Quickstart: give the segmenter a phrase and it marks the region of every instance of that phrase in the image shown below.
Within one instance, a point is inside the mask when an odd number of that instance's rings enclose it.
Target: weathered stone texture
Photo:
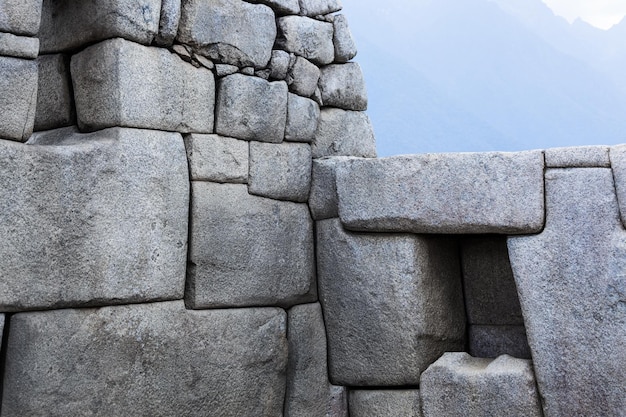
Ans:
[[[584,167],[610,167],[609,156],[609,146],[582,146],[576,147],[554,148],[545,150],[545,159],[547,168]]]
[[[424,417],[474,417],[506,415],[512,417],[542,417],[542,413],[532,368],[531,361],[512,358],[506,355],[501,356],[494,360],[481,358],[474,358],[464,352],[462,353],[446,353],[421,375],[420,392]],[[571,398],[563,398],[563,402],[571,402]]]
[[[161,0],[161,10],[159,22],[159,30],[155,40],[158,45],[167,46],[172,45],[177,34],[179,22],[181,17],[181,0]]]
[[[300,11],[299,0],[248,0],[252,3],[261,3],[265,4],[269,6],[280,14],[298,14]]]
[[[273,305],[286,306],[315,301],[316,297],[312,220],[305,204],[277,201],[250,195],[245,185],[192,182],[191,229],[186,302],[192,308]]]
[[[277,80],[284,80],[287,76],[289,68],[291,58],[289,53],[285,51],[279,50],[273,50],[272,52],[271,59],[269,64],[270,70],[270,78]]]
[[[315,101],[289,93],[287,105],[287,115],[284,140],[288,141],[303,142],[311,142],[314,140],[320,116],[320,110],[319,106]]]
[[[312,216],[314,220],[320,220],[338,217],[338,201],[336,185],[336,169],[338,164],[350,158],[348,157],[326,157],[313,160],[312,171],[311,189],[308,201]]]
[[[314,16],[323,15],[331,13],[338,11],[342,9],[341,0],[299,0],[302,14],[309,16]]]
[[[202,415],[225,416],[262,416],[271,417],[281,415],[285,388],[285,373],[287,360],[286,319],[284,311],[274,308],[191,311],[185,309],[182,301],[91,309],[22,313],[13,316],[7,352],[2,417],[21,416],[179,416]]]
[[[192,181],[211,181],[223,183],[246,183],[248,179],[249,163],[249,146],[248,142],[226,137],[215,135],[190,134],[185,136],[185,143],[188,159],[190,176]]]
[[[42,14],[40,36],[42,53],[53,53],[74,50],[82,46],[99,41],[118,37],[146,45],[150,45],[158,32],[161,8],[161,0],[137,0],[133,1],[121,0],[44,0]]]
[[[0,56],[0,114],[2,118],[0,125],[0,139],[7,139],[19,141],[24,141],[29,138],[33,130],[37,100],[38,74],[36,61],[9,57]]]
[[[301,57],[296,57],[293,65],[289,70],[287,77],[287,81],[289,86],[290,91],[304,97],[309,97],[313,95],[317,87],[321,72],[317,66],[306,59]]]
[[[622,145],[610,147],[610,159],[612,171],[614,177],[615,189],[619,206],[620,217],[623,225],[626,227],[626,144]]]
[[[38,56],[39,50],[39,40],[36,38],[19,36],[9,33],[0,32],[0,56],[6,56],[29,59],[34,59]]]
[[[626,281],[623,274],[626,269],[626,234],[620,220],[611,169],[602,168],[581,168],[577,169],[551,169],[546,172],[546,227],[540,235],[509,238],[508,245],[540,392],[543,397],[545,416],[577,416],[587,415],[620,416],[626,408],[624,392],[626,380]]]
[[[359,64],[355,63],[348,63],[344,64],[335,64],[322,67],[319,82],[322,100],[325,106],[328,106],[357,111],[363,111],[367,109],[367,95],[364,78]]]
[[[469,325],[469,352],[473,357],[494,358],[504,354],[523,359],[531,359],[531,354],[526,334],[524,325],[514,326],[490,325]]]
[[[303,57],[319,65],[324,65],[332,63],[334,59],[333,30],[333,24],[301,16],[285,16],[277,19],[278,33],[276,43],[279,48]]]
[[[114,128],[91,134],[77,134],[72,127],[33,135],[27,145],[4,141],[0,143],[0,166],[2,170],[0,190],[0,311],[56,308],[70,306],[113,304],[182,298],[185,272],[189,186],[183,142],[179,134],[162,132]]]
[[[269,61],[276,36],[276,25],[274,13],[270,7],[262,4],[252,4],[239,0],[182,0],[182,12],[178,30],[177,41],[193,46],[195,50],[217,62],[241,66],[265,67]]]
[[[540,231],[544,224],[544,208],[543,153],[539,151],[512,153],[487,152],[483,153],[427,154],[391,157],[375,160],[351,160],[339,167],[337,173],[337,185],[340,217],[344,226],[352,230],[386,232],[437,233],[494,233],[509,234],[532,233]]]
[[[97,44],[72,57],[71,66],[78,122],[81,129],[94,130],[115,126],[146,128],[183,132],[212,133],[215,101],[215,85],[212,72],[204,68],[196,68],[163,48],[147,47],[118,38]]]
[[[421,412],[419,390],[403,389],[401,390],[351,390],[349,396],[349,401],[350,417],[421,417]]]
[[[216,113],[216,133],[245,140],[253,140],[276,143],[282,142],[284,136],[286,121],[288,91],[286,83],[281,81],[275,82],[269,82],[260,78],[238,74],[233,74],[220,80],[218,84],[218,95]]]
[[[42,7],[42,0],[3,0],[0,4],[0,32],[8,32],[20,35],[31,36],[37,36],[40,26]]]
[[[42,55],[37,60],[39,74],[38,79],[38,83],[37,104],[34,125],[34,129],[38,131],[51,129],[68,126],[73,124],[75,120],[75,114],[69,67],[69,59],[61,54],[55,54],[51,55]]]
[[[352,156],[370,158],[376,158],[376,151],[375,138],[373,128],[369,118],[364,112],[347,111],[335,108],[325,108],[321,110],[320,118],[312,147],[313,157],[318,158],[326,156]]]
[[[344,15],[340,14],[333,17],[334,36],[333,40],[335,51],[335,62],[342,63],[348,62],[356,56],[357,50],[355,42],[350,31],[347,19]]]
[[[344,231],[338,219],[330,219],[317,222],[317,247],[319,296],[324,310],[329,342],[329,370],[332,384],[353,386],[389,386],[418,385],[420,373],[446,351],[462,350],[464,345],[465,320],[456,245],[447,239],[395,234],[352,234]]]

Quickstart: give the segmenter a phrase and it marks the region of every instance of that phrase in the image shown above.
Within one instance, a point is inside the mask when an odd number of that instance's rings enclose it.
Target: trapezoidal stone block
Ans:
[[[378,390],[360,390],[351,390],[349,394],[349,403],[350,417],[421,417],[420,395],[418,389]]]
[[[317,65],[326,65],[332,63],[334,59],[333,30],[332,23],[316,20],[308,17],[300,16],[285,16],[277,19],[278,34],[276,40],[276,44],[279,48],[305,58],[313,63]]]
[[[186,133],[213,133],[215,98],[215,83],[213,73],[205,68],[197,68],[165,49],[145,46],[122,39],[116,38],[96,44],[73,56],[71,60],[71,69],[78,122],[80,129],[91,131],[113,126],[145,128]]]
[[[42,0],[3,0],[0,4],[0,32],[4,32],[27,36],[37,36],[39,31],[42,12]]]
[[[37,60],[39,75],[36,112],[34,124],[34,129],[38,131],[49,130],[57,128],[64,127],[74,124],[75,120],[75,111],[74,107],[69,66],[69,58],[61,54],[41,55]]]
[[[191,134],[184,137],[189,165],[191,181],[210,181],[224,183],[246,183],[248,179],[249,167],[249,143],[232,138],[215,135]]]
[[[316,133],[312,146],[312,153],[314,158],[319,158],[329,156],[349,156],[369,158],[375,158],[377,154],[373,128],[370,120],[365,112],[347,111],[336,108],[323,108],[321,111]]]
[[[12,318],[12,325],[7,347],[7,366],[5,371],[2,416],[139,416],[209,415],[222,416],[261,416],[270,417],[281,415],[284,399],[287,356],[286,313],[278,308],[237,309],[202,311],[186,311],[182,301],[87,309],[74,309],[15,314]]]
[[[0,139],[8,139],[22,142],[27,140],[33,132],[37,100],[38,78],[37,62],[34,60],[0,56],[0,112],[2,119],[0,126]]]
[[[357,231],[428,233],[449,234],[489,233],[510,234],[533,233],[541,231],[544,224],[544,159],[541,150],[515,153],[488,152],[481,153],[431,154],[398,156],[379,159],[349,160],[337,168],[337,186],[340,218],[346,228]]]
[[[612,172],[606,168],[576,168],[572,169],[549,169],[546,173],[546,226],[541,235],[510,237],[508,243],[511,262],[518,291],[539,388],[546,416],[622,416],[626,407],[626,344],[626,280],[623,275],[626,270],[626,234],[620,220]]]
[[[13,311],[143,302],[154,300],[179,299],[183,297],[187,242],[189,185],[183,141],[179,134],[144,130],[113,128],[90,134],[78,134],[73,127],[35,134],[26,145],[0,140],[0,243],[0,311]]]
[[[363,111],[367,109],[367,93],[363,74],[358,63],[335,64],[322,67],[319,82],[319,86],[322,100],[325,106],[329,106],[356,111]]]
[[[306,204],[273,200],[248,194],[247,185],[192,182],[190,247],[186,296],[187,305],[193,308],[207,308],[276,305],[285,307],[316,300],[313,230],[313,224]]]
[[[323,308],[329,343],[329,371],[332,384],[351,386],[418,386],[420,373],[447,351],[462,350],[464,346],[465,320],[457,247],[450,239],[438,237],[423,237],[406,234],[360,234],[345,232],[337,218],[317,222],[317,251],[319,296]]]

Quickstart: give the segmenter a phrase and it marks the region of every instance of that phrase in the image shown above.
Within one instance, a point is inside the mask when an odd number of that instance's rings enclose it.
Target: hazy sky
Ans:
[[[562,16],[571,22],[578,17],[587,22],[595,26],[606,29],[619,22],[626,13],[626,0],[542,0],[551,8],[555,14]]]

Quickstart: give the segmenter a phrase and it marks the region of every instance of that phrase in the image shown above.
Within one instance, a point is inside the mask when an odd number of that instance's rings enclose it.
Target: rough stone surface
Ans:
[[[313,16],[324,15],[338,11],[342,9],[341,0],[299,0],[300,4],[301,13],[308,16]]]
[[[287,76],[289,68],[290,60],[290,55],[288,52],[280,50],[274,50],[273,49],[269,66],[271,70],[270,74],[270,78],[277,80],[284,80]]]
[[[326,415],[326,417],[349,417],[348,400],[348,388],[341,386],[330,385],[330,405],[329,410]]]
[[[457,257],[457,247],[448,239],[395,234],[352,234],[344,231],[338,219],[330,219],[317,222],[317,247],[319,296],[323,307],[329,345],[329,371],[332,384],[354,386],[391,386],[418,385],[420,373],[447,351],[462,350],[464,345],[465,320],[459,267]]]
[[[285,132],[285,140],[299,142],[312,142],[315,137],[320,115],[320,110],[319,106],[315,101],[289,93],[288,96],[286,125]]]
[[[34,59],[38,56],[39,48],[39,42],[38,38],[18,36],[13,34],[0,32],[0,56],[9,56],[19,58]]]
[[[241,74],[233,74],[220,80],[218,84],[218,95],[216,113],[216,133],[245,140],[253,140],[276,143],[282,142],[285,130],[287,107],[287,86],[285,82],[269,82],[260,78]]]
[[[237,73],[239,70],[238,66],[227,64],[217,64],[215,65],[216,73],[217,77],[222,77]]]
[[[320,78],[320,70],[317,66],[306,59],[298,56],[295,60],[294,65],[289,70],[287,78],[290,91],[304,97],[309,97],[313,95],[318,85],[318,82]]]
[[[336,168],[338,164],[350,158],[348,157],[327,157],[313,160],[312,171],[311,189],[308,201],[312,216],[314,220],[320,220],[338,217],[338,201],[336,185]]]
[[[355,42],[350,31],[347,19],[344,14],[334,16],[333,20],[334,34],[333,40],[335,51],[335,62],[342,63],[348,62],[357,55],[357,50]]]
[[[179,134],[162,132],[114,128],[91,134],[78,134],[72,127],[33,135],[27,145],[5,141],[0,143],[1,175],[0,202],[0,311],[55,308],[70,306],[113,304],[183,298],[186,253],[188,198],[189,189],[183,141]]]
[[[286,16],[277,19],[278,33],[276,43],[279,48],[303,57],[319,65],[324,65],[332,63],[334,59],[333,30],[333,24],[321,21],[302,16]]]
[[[364,78],[360,67],[358,63],[348,63],[344,64],[335,64],[322,67],[319,81],[319,85],[323,102],[325,106],[329,106],[336,107],[348,110],[363,111],[367,109],[367,95]]]
[[[155,40],[158,45],[166,46],[172,45],[176,36],[178,31],[178,27],[181,15],[181,0],[161,0],[161,8],[159,24],[159,30]]]
[[[249,142],[216,135],[191,134],[185,136],[185,140],[191,180],[196,181],[211,181],[223,183],[246,183],[248,179]]]
[[[512,266],[518,290],[527,333],[546,416],[569,416],[586,415],[619,416],[626,408],[624,389],[626,385],[626,295],[626,282],[623,272],[626,268],[626,233],[621,225],[611,169],[603,168],[551,169],[546,172],[546,227],[540,235],[509,238],[508,244]]]
[[[277,12],[282,15],[287,14],[299,14],[300,10],[299,1],[297,0],[250,0],[251,3],[262,3],[267,5]]]
[[[376,158],[376,149],[374,132],[369,117],[363,112],[346,111],[334,108],[326,108],[321,111],[320,118],[312,147],[313,157],[318,158],[326,156],[352,156],[370,158]]]
[[[511,417],[543,417],[535,384],[531,362],[526,360],[514,358],[504,355],[493,360],[481,358],[474,358],[464,353],[446,353],[422,374],[420,388],[423,417],[490,416],[500,416],[504,414]],[[571,402],[571,398],[568,400],[563,398],[564,402]]]
[[[192,182],[191,229],[186,300],[191,308],[272,305],[286,306],[316,301],[315,273],[312,222],[306,205],[289,202],[282,202],[249,195],[245,185]]]
[[[285,386],[285,372],[287,360],[286,319],[284,310],[273,308],[190,311],[185,309],[182,301],[91,309],[22,313],[13,316],[7,352],[7,365],[5,375],[2,416],[173,416],[207,415],[222,416],[281,416]]]
[[[547,168],[584,167],[610,167],[609,156],[609,146],[583,146],[581,147],[576,147],[554,148],[545,150],[545,160]]]
[[[513,357],[524,359],[531,359],[531,354],[524,325],[514,326],[469,325],[469,352],[473,357],[491,358],[495,358],[503,354],[507,354]]]
[[[418,389],[402,389],[400,390],[352,390],[349,394],[349,401],[350,417],[421,417],[420,398]]]
[[[0,31],[4,32],[8,32],[20,35],[31,36],[37,36],[40,26],[42,7],[42,0],[3,0],[0,4]]]
[[[109,0],[105,1],[97,0],[43,0],[43,6],[40,35],[42,53],[53,53],[74,50],[82,46],[99,41],[118,37],[146,45],[150,45],[158,32],[161,8],[161,0]]]
[[[610,159],[612,171],[614,178],[615,186],[619,207],[620,217],[623,225],[626,227],[626,144],[624,145],[614,146],[610,148]]]
[[[337,185],[340,217],[344,226],[352,230],[388,232],[437,233],[488,233],[515,234],[540,232],[544,224],[544,208],[543,153],[539,151],[511,153],[488,152],[482,153],[430,154],[399,156],[373,160],[350,160],[337,169]]]
[[[72,57],[71,68],[79,127],[83,130],[96,130],[113,126],[148,128],[183,132],[212,133],[215,98],[215,86],[213,74],[205,68],[196,68],[163,48],[149,47],[117,38],[99,43]]]
[[[0,124],[0,139],[6,139],[24,141],[29,138],[33,130],[37,100],[38,74],[36,61],[0,56],[0,111],[3,120]]]
[[[276,25],[274,13],[270,7],[262,4],[253,4],[238,0],[182,0],[182,11],[177,38],[179,42],[193,46],[195,50],[217,62],[241,66],[253,66],[257,68],[265,67],[269,61],[276,36]]]
[[[306,202],[309,195],[311,179],[311,170],[312,162],[310,145],[306,144],[290,143],[275,144],[256,142],[250,142],[250,163],[248,183],[248,191],[252,194],[279,200],[286,200],[298,202]]]
[[[51,55],[42,55],[37,60],[39,74],[38,79],[38,84],[37,103],[34,127],[36,131],[47,130],[72,125],[75,121],[75,114],[71,84],[69,65],[69,59],[61,54],[53,54]]]
[[[462,239],[461,250],[466,313],[470,324],[493,325],[524,325],[517,291],[510,264],[507,247],[506,236],[476,236]]]

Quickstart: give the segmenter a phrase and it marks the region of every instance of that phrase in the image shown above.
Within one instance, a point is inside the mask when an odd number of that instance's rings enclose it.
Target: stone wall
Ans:
[[[626,147],[596,147],[512,153],[418,155],[376,159],[373,130],[366,113],[367,97],[354,43],[338,0],[0,0],[0,334],[1,416],[389,416],[477,416],[510,414],[516,416],[625,416],[626,292],[623,221],[626,217]]]

